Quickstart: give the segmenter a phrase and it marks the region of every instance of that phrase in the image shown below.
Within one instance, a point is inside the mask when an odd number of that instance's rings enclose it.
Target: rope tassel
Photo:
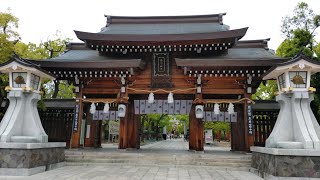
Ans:
[[[229,115],[230,114],[234,114],[234,105],[231,103],[229,103],[228,110]]]
[[[148,99],[148,103],[152,104],[154,101],[154,93],[150,92]]]
[[[109,113],[109,108],[110,110],[109,103],[105,103],[103,111],[105,113]]]
[[[90,109],[90,113],[93,114],[96,112],[96,107],[95,103],[92,103]]]
[[[168,100],[167,100],[169,104],[172,103],[174,103],[173,94],[171,91],[168,96]]]
[[[219,104],[215,103],[214,106],[214,114],[217,114],[215,115],[220,114]]]

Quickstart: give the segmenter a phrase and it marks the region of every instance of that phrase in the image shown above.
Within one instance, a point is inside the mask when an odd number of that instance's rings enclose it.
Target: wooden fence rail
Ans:
[[[253,111],[253,124],[254,134],[253,132],[254,138],[254,145],[257,146],[265,146],[265,142],[266,140],[269,136],[275,124],[279,111],[277,110],[268,110],[270,111],[265,110],[263,111]]]

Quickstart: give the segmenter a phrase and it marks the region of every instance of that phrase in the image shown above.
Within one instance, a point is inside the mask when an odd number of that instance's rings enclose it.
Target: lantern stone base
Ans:
[[[64,151],[67,143],[57,142],[52,143],[0,143],[0,175],[9,176],[27,176],[39,173],[64,166],[65,164],[65,155]]]
[[[251,147],[252,155],[251,171],[262,177],[266,179],[275,177],[301,177],[316,178],[320,178],[320,150],[310,149],[285,149],[275,148],[255,147]]]

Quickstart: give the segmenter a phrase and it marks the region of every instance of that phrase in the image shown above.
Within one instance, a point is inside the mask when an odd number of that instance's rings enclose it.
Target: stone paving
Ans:
[[[234,180],[257,180],[261,178],[249,172],[243,171],[229,171],[217,170],[213,168],[205,167],[184,167],[178,168],[156,167],[149,167],[119,166],[68,166],[61,168],[57,169],[34,175],[29,177],[1,177],[0,179],[28,179],[32,180],[41,179],[45,180],[74,179],[111,180],[209,180],[213,179],[217,180],[221,179]]]
[[[249,171],[223,170],[208,166],[185,166],[177,167],[155,166],[151,166],[119,165],[93,165],[91,166],[67,166],[31,176],[27,177],[0,177],[0,179],[30,179],[34,180],[41,179],[52,179],[56,180],[63,179],[91,179],[96,180],[100,179],[113,180],[190,180],[207,180],[212,179],[217,180],[221,179],[256,180],[262,179]],[[141,147],[141,152],[155,157],[158,153],[177,153],[188,154],[188,143],[183,141],[182,139],[176,139],[174,140],[170,140],[153,143]],[[224,154],[230,153],[228,148],[223,147],[219,148],[215,147],[205,147],[205,154],[212,154],[218,151],[227,151]],[[103,146],[107,149],[114,149],[116,145],[108,145]],[[210,152],[210,150],[215,150],[214,152]]]

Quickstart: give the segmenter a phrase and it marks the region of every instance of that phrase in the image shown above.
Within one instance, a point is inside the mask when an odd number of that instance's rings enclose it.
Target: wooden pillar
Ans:
[[[202,119],[197,119],[195,113],[195,104],[193,104],[190,111],[189,118],[189,150],[202,151],[204,150],[204,140],[203,127],[203,123]]]
[[[102,121],[100,120],[96,120],[98,121],[93,121],[94,135],[94,142],[93,144],[95,148],[100,148],[102,147],[101,142],[101,133]]]
[[[139,115],[135,115],[134,112],[134,104],[132,100],[131,102],[127,104],[126,109],[126,113],[125,117],[121,118],[120,121],[119,143],[119,147],[117,148],[122,149],[133,148],[140,149],[140,140],[139,133],[140,117]]]
[[[133,148],[140,149],[140,143],[139,132],[140,116],[134,114],[134,103],[132,100],[128,105],[129,114],[127,130],[127,148]]]
[[[248,101],[245,101],[244,106],[244,124],[245,146],[245,151],[250,152],[250,146],[254,146],[254,138],[253,133],[248,132],[251,131],[253,131],[253,121],[252,108],[251,103],[248,103]],[[249,118],[248,113],[248,106],[251,106],[251,123],[249,123],[248,118]],[[247,98],[251,99],[251,94],[244,93],[244,97]],[[251,127],[251,129],[249,129],[249,124]]]
[[[119,138],[118,141],[118,149],[126,149],[127,147],[127,130],[128,122],[127,124],[128,116],[128,105],[126,105],[126,113],[125,117],[121,117],[120,120]]]
[[[88,114],[86,120],[86,128],[84,144],[85,147],[94,147],[94,136],[95,130],[93,122],[93,115],[87,111],[86,113]]]
[[[71,143],[70,148],[79,148],[80,146],[80,141],[81,129],[81,125],[83,113],[83,109],[82,92],[82,88],[80,88],[80,92],[76,94],[77,99],[78,99],[75,106],[75,113],[72,127]]]
[[[237,113],[237,122],[231,122],[231,150],[234,151],[244,151],[245,147],[245,139],[244,118],[244,104],[235,104],[235,110]]]

